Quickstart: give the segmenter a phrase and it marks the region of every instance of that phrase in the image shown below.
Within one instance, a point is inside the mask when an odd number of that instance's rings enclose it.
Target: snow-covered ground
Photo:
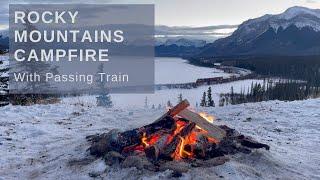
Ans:
[[[84,138],[88,135],[105,132],[115,128],[124,130],[138,127],[153,121],[163,113],[164,109],[119,108],[107,109],[94,106],[95,102],[86,97],[64,99],[61,103],[49,105],[35,105],[27,107],[9,105],[0,109],[0,179],[90,179],[89,173],[99,174],[106,179],[168,179],[170,171],[158,173],[143,173],[135,168],[125,169],[116,169],[105,166],[104,162],[100,159],[91,162],[87,150],[88,144]],[[235,128],[244,134],[252,136],[258,140],[271,146],[270,151],[258,150],[249,155],[239,154],[231,157],[231,161],[221,166],[208,168],[195,168],[183,175],[181,179],[217,179],[221,178],[232,179],[320,179],[320,153],[319,149],[320,123],[320,99],[289,102],[272,101],[215,108],[198,109],[198,111],[206,111],[216,116],[216,123],[228,125]]]

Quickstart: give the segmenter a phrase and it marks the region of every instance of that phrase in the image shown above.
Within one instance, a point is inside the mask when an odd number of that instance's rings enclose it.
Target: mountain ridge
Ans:
[[[320,30],[320,9],[307,9],[309,8],[295,6],[286,10],[284,13],[273,15],[268,14],[254,19],[250,19],[241,24],[235,32],[232,35],[225,38],[219,39],[206,47],[203,51],[199,53],[199,56],[204,57],[220,56],[239,55],[260,55],[264,54],[271,55],[313,55],[320,54]],[[303,41],[300,45],[296,39]],[[309,39],[309,43],[305,41]]]

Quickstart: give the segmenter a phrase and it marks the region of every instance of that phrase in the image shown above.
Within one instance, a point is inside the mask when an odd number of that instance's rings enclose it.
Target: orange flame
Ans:
[[[200,112],[199,115],[208,121],[208,122],[213,123],[213,122],[215,119],[215,117],[208,114],[204,112]]]
[[[174,136],[178,134],[183,128],[186,124],[185,122],[181,121],[176,121],[176,128],[173,133],[169,136],[167,140],[167,144],[171,142]]]
[[[149,145],[147,141],[146,133],[144,131],[143,136],[141,140],[142,143],[144,147],[148,147]]]
[[[171,157],[176,160],[180,160],[183,158],[195,158],[194,149],[200,139],[198,138],[201,136],[205,136],[209,142],[214,143],[219,143],[219,141],[215,139],[208,136],[208,132],[200,127],[196,125],[196,129],[193,129],[188,136],[184,137],[179,136],[179,143],[176,148],[174,152],[174,153],[171,154]],[[163,134],[159,133],[153,134],[147,136],[145,132],[144,132],[142,137],[141,140],[141,144],[137,145],[134,149],[135,150],[143,151],[147,148],[151,146],[156,144]],[[181,131],[188,123],[188,122],[175,118],[175,120],[176,126],[174,130],[166,139],[165,143],[168,144],[173,140],[173,138],[177,136]],[[205,119],[210,123],[214,123],[215,117],[208,114],[204,112],[200,112],[199,115]]]
[[[145,132],[144,131],[143,136],[141,139],[141,142],[144,148],[146,148],[150,146],[155,144],[158,140],[160,138],[160,134],[156,134],[149,137],[149,138],[147,137]]]

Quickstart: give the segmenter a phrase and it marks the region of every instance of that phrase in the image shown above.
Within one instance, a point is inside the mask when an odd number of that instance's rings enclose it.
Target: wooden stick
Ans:
[[[188,100],[185,99],[174,107],[170,109],[170,110],[155,121],[156,122],[157,122],[163,119],[168,116],[174,117],[175,116],[179,113],[185,109],[190,105],[188,101]]]
[[[178,115],[190,121],[195,123],[203,129],[207,131],[209,136],[219,141],[221,141],[225,136],[226,138],[226,131],[222,129],[218,126],[211,123],[206,120],[198,114],[191,111],[187,109],[181,111]]]

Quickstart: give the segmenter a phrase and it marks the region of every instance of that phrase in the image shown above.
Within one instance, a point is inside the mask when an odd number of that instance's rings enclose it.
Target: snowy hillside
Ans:
[[[120,169],[107,167],[101,159],[95,160],[85,151],[88,147],[85,137],[92,134],[105,132],[115,128],[123,130],[141,126],[153,121],[163,113],[164,109],[157,110],[147,109],[106,109],[94,106],[95,102],[80,98],[74,98],[73,101],[68,100],[58,104],[50,105],[36,105],[28,107],[14,106],[8,106],[0,108],[1,117],[0,122],[0,179],[89,179],[89,175],[97,175],[106,179],[166,179],[172,174],[168,171],[161,173],[142,173],[134,168],[128,169]],[[258,140],[271,146],[271,151],[259,150],[250,155],[240,154],[232,157],[230,162],[217,167],[207,168],[195,168],[183,175],[182,179],[215,179],[219,178],[236,179],[320,179],[319,161],[320,157],[318,145],[320,144],[320,115],[319,111],[320,99],[314,99],[305,101],[287,102],[274,101],[217,108],[198,109],[201,111],[206,111],[217,116],[216,123],[228,125],[235,128],[244,134],[252,136]]]
[[[292,7],[281,14],[273,15],[268,14],[258,18],[248,20],[242,23],[238,28],[231,36],[217,40],[211,45],[199,54],[204,57],[238,55],[283,55],[287,56],[302,55],[319,55],[320,49],[319,41],[320,37],[320,9],[311,9],[303,7]]]
[[[282,19],[286,19],[288,20],[293,18],[299,15],[304,14],[308,14],[314,16],[318,18],[320,18],[320,9],[311,9],[303,7],[296,6],[291,8],[290,8],[284,13],[279,15],[279,19],[284,18]]]
[[[299,28],[308,27],[312,28],[315,31],[320,31],[320,9],[311,9],[303,7],[293,7],[288,9],[283,13],[275,15],[266,15],[259,18],[249,20],[240,25],[238,30],[242,32],[240,33],[243,35],[251,33],[256,36],[261,34],[265,31],[270,27],[272,27],[276,32],[281,26],[284,30],[285,29],[290,26],[293,25]]]

